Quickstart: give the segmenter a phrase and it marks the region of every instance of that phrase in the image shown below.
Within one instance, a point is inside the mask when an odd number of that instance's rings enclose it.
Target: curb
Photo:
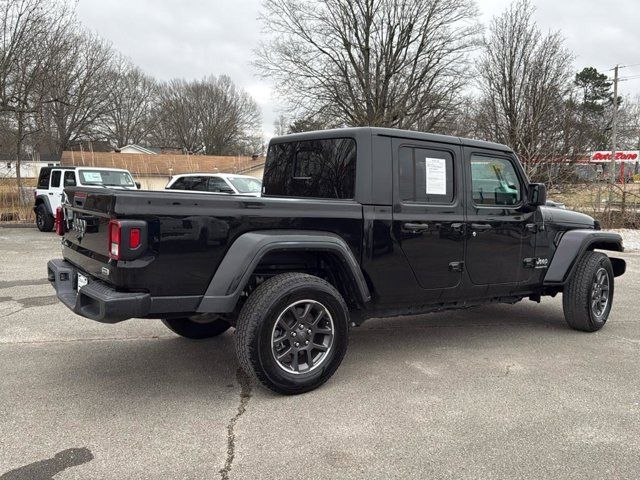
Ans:
[[[8,223],[2,222],[4,223],[0,223],[0,228],[36,228],[36,224],[34,223]]]

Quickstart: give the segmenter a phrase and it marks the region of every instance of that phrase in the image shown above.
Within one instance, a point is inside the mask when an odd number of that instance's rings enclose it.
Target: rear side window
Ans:
[[[208,178],[199,176],[192,176],[188,177],[182,177],[176,180],[168,189],[184,190],[205,191],[209,190],[208,189]]]
[[[304,141],[274,144],[269,147],[263,182],[264,196],[299,197],[323,198],[332,199],[354,199],[355,189],[356,161],[356,143],[354,139],[347,138]]]
[[[50,184],[52,188],[56,188],[60,186],[61,175],[61,171],[59,170],[53,170],[51,174],[51,182]]]
[[[39,175],[38,184],[37,188],[40,189],[48,189],[49,187],[49,183],[51,175],[51,169],[49,168],[42,168]]]
[[[453,158],[450,152],[409,147],[401,147],[399,151],[399,186],[400,200],[404,202],[410,202],[436,204],[449,204],[453,202],[454,196],[454,177]]]

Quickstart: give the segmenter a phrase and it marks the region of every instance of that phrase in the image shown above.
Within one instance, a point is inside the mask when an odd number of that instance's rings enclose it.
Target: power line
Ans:
[[[635,75],[624,77],[619,78],[618,81],[622,81],[631,80],[635,79],[640,78],[640,74],[636,75]]]

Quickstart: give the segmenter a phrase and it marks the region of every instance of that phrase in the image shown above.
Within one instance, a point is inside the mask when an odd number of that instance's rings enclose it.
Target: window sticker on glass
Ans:
[[[432,158],[427,157],[425,160],[426,186],[426,195],[446,195],[446,188],[447,184],[446,173],[446,159]]]
[[[84,172],[83,175],[85,182],[102,182],[102,177],[100,172]]]

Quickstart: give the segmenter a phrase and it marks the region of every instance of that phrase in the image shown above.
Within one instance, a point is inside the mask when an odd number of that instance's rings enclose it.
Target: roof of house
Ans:
[[[125,149],[129,149],[137,151],[142,154],[156,154],[157,152],[139,145],[134,144],[130,144],[119,148],[120,152],[121,151]]]
[[[173,155],[169,154],[151,154],[100,152],[82,152],[64,151],[61,158],[61,164],[69,166],[86,166],[120,168],[129,170],[135,176],[160,176],[164,177],[181,174],[198,172],[223,173],[244,173],[264,166],[264,156],[254,160],[250,157],[236,156]]]

